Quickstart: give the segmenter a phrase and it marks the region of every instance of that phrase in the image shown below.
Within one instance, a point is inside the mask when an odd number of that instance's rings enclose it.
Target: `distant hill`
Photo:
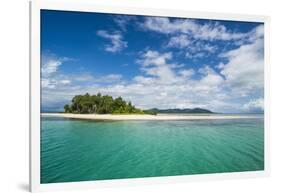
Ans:
[[[149,109],[145,111],[152,112],[153,112],[157,114],[158,113],[191,113],[189,114],[195,113],[193,114],[200,113],[215,113],[211,111],[206,109],[198,108],[188,109],[190,108],[181,109],[177,108],[171,109],[163,109],[151,108],[153,109]]]

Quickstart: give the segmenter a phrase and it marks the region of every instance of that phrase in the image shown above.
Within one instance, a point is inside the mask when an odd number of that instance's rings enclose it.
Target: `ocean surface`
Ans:
[[[264,169],[264,125],[263,116],[257,119],[198,120],[178,121],[99,121],[77,120],[55,117],[42,117],[41,122],[41,183],[71,182],[78,181],[133,178],[145,177],[166,176],[199,174],[229,172],[255,171]]]

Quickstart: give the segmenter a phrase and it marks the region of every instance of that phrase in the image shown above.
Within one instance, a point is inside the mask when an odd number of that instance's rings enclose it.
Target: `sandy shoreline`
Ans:
[[[77,119],[98,120],[205,120],[226,119],[252,119],[259,118],[259,117],[252,115],[223,115],[219,114],[211,115],[187,115],[189,116],[183,115],[166,115],[168,114],[162,115],[122,115],[102,114],[78,114],[58,113],[41,113],[42,116],[59,117],[69,118],[73,119]]]

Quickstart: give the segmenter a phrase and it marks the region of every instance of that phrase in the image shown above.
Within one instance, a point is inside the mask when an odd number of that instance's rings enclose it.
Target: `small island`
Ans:
[[[84,94],[86,95],[77,95],[72,98],[71,103],[70,105],[66,104],[64,107],[65,113],[84,114],[149,114],[156,115],[157,113],[156,111],[150,110],[142,110],[138,108],[135,107],[131,102],[127,102],[120,97],[120,96],[114,99],[112,96],[106,95],[101,95],[103,94],[99,93],[96,95],[91,95],[88,93]]]

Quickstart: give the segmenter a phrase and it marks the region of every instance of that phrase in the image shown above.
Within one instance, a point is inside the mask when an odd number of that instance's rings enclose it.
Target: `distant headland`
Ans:
[[[158,113],[171,113],[182,114],[180,113],[189,114],[194,114],[198,113],[205,114],[210,114],[215,113],[211,111],[206,109],[200,108],[192,108],[194,109],[187,108],[181,109],[177,108],[169,109],[160,109],[154,108],[152,109],[146,110],[148,111]]]

